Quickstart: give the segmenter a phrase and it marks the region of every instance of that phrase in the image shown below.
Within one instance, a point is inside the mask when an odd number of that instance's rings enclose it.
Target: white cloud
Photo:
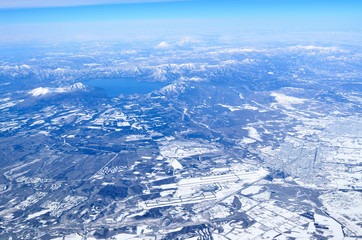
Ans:
[[[49,7],[55,7],[78,6],[93,5],[110,4],[114,4],[137,3],[142,3],[161,2],[182,1],[186,0],[0,0],[0,8],[26,8]]]

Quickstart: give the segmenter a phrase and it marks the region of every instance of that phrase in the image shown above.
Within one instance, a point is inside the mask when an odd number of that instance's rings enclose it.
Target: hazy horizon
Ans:
[[[251,41],[275,41],[286,39],[286,41],[331,41],[335,40],[343,42],[350,41],[358,41],[361,31],[362,18],[360,12],[362,12],[362,4],[358,1],[326,1],[322,0],[312,1],[295,0],[291,1],[280,0],[236,1],[207,1],[203,0],[193,1],[137,1],[133,4],[129,1],[115,0],[109,0],[99,5],[99,1],[95,0],[87,1],[64,1],[58,2],[32,1],[32,3],[16,0],[0,2],[0,40],[3,44],[36,42],[43,43],[77,42],[96,41],[147,42],[166,40],[173,41],[185,37],[220,40],[227,42],[240,41],[247,39]]]

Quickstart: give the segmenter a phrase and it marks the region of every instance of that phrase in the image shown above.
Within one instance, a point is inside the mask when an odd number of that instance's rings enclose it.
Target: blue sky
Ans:
[[[224,34],[231,34],[243,31],[339,31],[349,30],[360,31],[362,26],[362,0],[356,0],[220,0],[198,0],[178,1],[144,0],[62,0],[54,1],[44,0],[0,0],[0,41],[55,40],[59,41],[80,40],[84,39],[95,40],[132,37],[141,38],[154,37],[155,34],[161,38],[170,35],[188,35],[197,33]]]

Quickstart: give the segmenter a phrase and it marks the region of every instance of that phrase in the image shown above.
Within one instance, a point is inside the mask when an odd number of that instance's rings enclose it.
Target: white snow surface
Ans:
[[[314,215],[315,219],[315,223],[316,222],[321,225],[326,225],[329,229],[330,232],[333,237],[329,238],[332,239],[336,239],[336,240],[345,238],[344,237],[343,232],[341,227],[340,224],[333,219],[332,218],[317,214]]]
[[[160,149],[160,153],[163,157],[168,158],[183,158],[195,155],[198,155],[211,152],[214,152],[218,150],[214,145],[209,144],[205,144],[197,142],[189,141],[168,141],[161,144]]]

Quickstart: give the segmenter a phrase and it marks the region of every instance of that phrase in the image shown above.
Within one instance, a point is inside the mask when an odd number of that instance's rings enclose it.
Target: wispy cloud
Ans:
[[[191,0],[0,0],[0,9],[19,8],[31,8],[54,7],[59,7],[80,6],[92,5],[117,4],[141,3],[164,2],[187,1]]]

